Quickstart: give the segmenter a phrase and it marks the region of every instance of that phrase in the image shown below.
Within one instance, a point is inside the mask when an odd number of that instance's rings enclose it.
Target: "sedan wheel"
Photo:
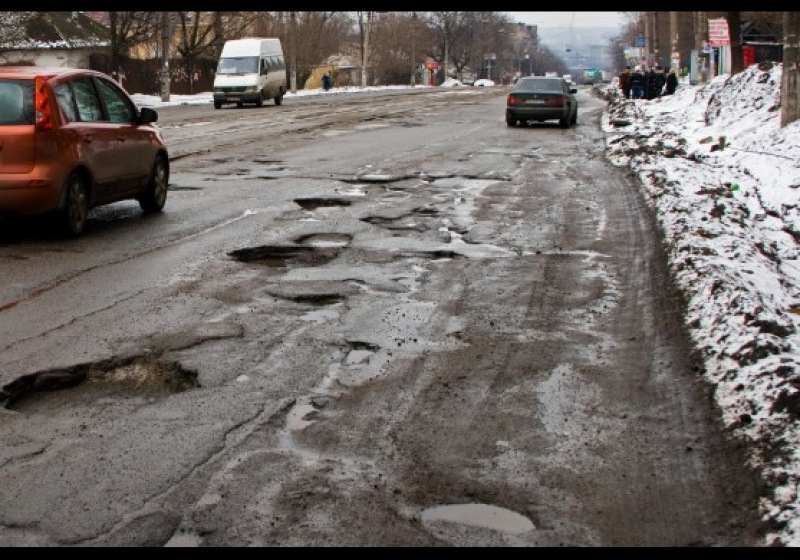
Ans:
[[[86,185],[82,177],[78,174],[74,174],[69,177],[67,184],[65,206],[61,218],[61,224],[62,228],[67,235],[75,237],[81,235],[85,229],[88,213],[88,194]]]

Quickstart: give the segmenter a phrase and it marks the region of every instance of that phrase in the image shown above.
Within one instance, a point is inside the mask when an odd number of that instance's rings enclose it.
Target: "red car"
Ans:
[[[107,74],[87,69],[10,66],[0,68],[0,213],[26,216],[52,214],[66,235],[75,236],[83,234],[90,208],[125,200],[137,200],[145,213],[160,212],[165,205],[169,178],[168,150],[156,122],[159,114],[151,108],[138,108],[126,91]]]

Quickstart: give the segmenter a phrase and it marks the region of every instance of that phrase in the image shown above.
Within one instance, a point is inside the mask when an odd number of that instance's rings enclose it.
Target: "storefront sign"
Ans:
[[[709,45],[714,47],[730,45],[730,41],[728,23],[725,18],[708,19],[709,35]]]

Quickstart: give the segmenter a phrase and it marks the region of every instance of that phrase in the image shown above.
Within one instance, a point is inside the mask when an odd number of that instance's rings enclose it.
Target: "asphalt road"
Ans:
[[[505,88],[464,88],[285,99],[284,105],[253,108],[172,107],[158,110],[173,159],[169,196],[163,215],[142,215],[135,201],[95,210],[83,238],[62,241],[38,223],[0,223],[0,500],[0,546],[753,546],[759,542],[758,479],[745,468],[744,454],[727,440],[695,365],[682,324],[680,296],[671,290],[658,235],[633,177],[606,163],[599,121],[604,104],[582,89],[578,126],[565,130],[552,123],[509,129],[504,120]]]

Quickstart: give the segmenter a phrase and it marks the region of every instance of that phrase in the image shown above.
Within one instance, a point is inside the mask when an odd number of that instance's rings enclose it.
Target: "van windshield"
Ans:
[[[224,74],[259,73],[259,58],[257,57],[247,56],[249,57],[231,57],[221,58],[218,64],[217,73]]]

